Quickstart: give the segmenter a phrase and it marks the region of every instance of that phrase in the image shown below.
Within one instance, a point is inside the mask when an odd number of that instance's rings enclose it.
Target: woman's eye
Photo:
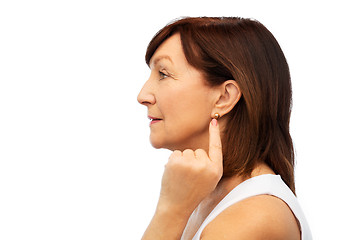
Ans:
[[[169,77],[169,76],[161,71],[159,71],[159,79],[162,80],[168,77]]]

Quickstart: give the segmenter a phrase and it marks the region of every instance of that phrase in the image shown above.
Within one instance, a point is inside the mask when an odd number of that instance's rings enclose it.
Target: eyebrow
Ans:
[[[165,59],[169,61],[173,64],[173,62],[170,56],[166,55],[162,55],[160,56],[156,57],[158,58],[153,59],[153,62],[149,65],[150,69],[153,65],[154,66],[160,61],[164,59]]]

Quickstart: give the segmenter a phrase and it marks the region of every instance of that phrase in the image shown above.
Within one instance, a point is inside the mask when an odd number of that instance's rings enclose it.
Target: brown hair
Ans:
[[[275,173],[280,175],[289,188],[295,193],[294,175],[294,153],[292,140],[289,131],[292,95],[289,68],[284,55],[278,43],[269,30],[257,21],[249,19],[226,17],[216,18],[203,17],[199,18],[183,18],[168,25],[159,31],[150,42],[146,54],[146,61],[148,65],[151,58],[161,43],[175,33],[179,33],[181,38],[184,53],[189,64],[202,72],[210,86],[215,86],[221,84],[225,81],[231,79],[235,80],[239,86],[243,96],[228,114],[225,136],[222,140],[224,157],[223,165],[224,177],[229,177],[237,174],[249,176],[257,163],[263,162],[269,165]]]

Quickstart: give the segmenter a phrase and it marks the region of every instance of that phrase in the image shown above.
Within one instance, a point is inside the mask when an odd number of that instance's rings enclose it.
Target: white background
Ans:
[[[155,150],[150,146],[148,121],[145,108],[137,103],[136,96],[150,73],[144,61],[146,46],[154,34],[171,20],[181,16],[238,16],[258,19],[274,34],[284,51],[290,65],[294,94],[294,103],[291,128],[297,154],[296,177],[297,195],[306,214],[315,239],[343,239],[342,224],[344,195],[342,186],[344,118],[343,107],[343,65],[344,43],[342,8],[340,1],[176,1],[107,1],[101,0],[19,1],[0,1],[0,239],[140,239],[153,214],[160,190],[160,181],[169,152],[165,150]]]

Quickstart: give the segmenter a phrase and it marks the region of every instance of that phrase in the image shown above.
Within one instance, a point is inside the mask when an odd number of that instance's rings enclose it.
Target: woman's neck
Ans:
[[[247,177],[243,176],[237,175],[230,177],[223,177],[218,184],[214,191],[206,197],[203,202],[209,204],[211,201],[213,204],[217,204],[219,202],[230,192],[237,186],[241,183],[250,178],[266,174],[275,174],[273,170],[267,165],[264,163],[257,165],[253,170],[250,176]]]

